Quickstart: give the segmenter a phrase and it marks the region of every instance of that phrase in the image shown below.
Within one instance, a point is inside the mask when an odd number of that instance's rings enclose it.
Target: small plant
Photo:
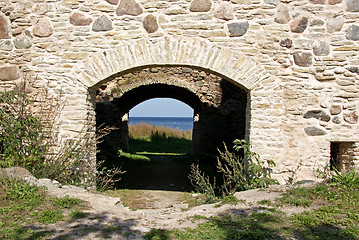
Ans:
[[[335,175],[331,178],[332,183],[337,184],[339,183],[340,185],[345,187],[349,189],[357,189],[359,186],[359,175],[353,170],[341,173],[335,168],[333,168]]]
[[[213,186],[210,181],[209,176],[207,176],[199,169],[199,165],[192,164],[191,167],[191,173],[189,176],[191,183],[195,188],[197,192],[202,193],[205,197],[205,203],[212,203],[216,201],[217,200],[215,192],[215,188],[216,182],[215,177],[214,180]]]
[[[82,200],[69,197],[67,194],[65,197],[56,199],[54,202],[54,203],[57,207],[66,208],[72,208],[72,207],[77,205],[82,202],[83,202]]]

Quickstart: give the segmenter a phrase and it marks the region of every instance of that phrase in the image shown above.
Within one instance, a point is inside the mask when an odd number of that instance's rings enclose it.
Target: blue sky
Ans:
[[[186,104],[180,101],[174,99],[168,98],[155,98],[143,102],[137,105],[130,110],[129,116],[132,117],[193,117],[193,109]]]

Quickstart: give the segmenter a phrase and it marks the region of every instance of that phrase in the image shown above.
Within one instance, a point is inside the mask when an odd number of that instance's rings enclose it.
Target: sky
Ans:
[[[132,117],[193,117],[193,109],[186,104],[180,101],[174,99],[168,98],[155,98],[143,102],[137,105],[130,110],[129,116]]]

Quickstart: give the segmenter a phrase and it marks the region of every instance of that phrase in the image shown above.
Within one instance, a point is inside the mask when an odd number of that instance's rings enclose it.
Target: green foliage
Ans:
[[[87,215],[87,214],[82,212],[78,210],[74,210],[70,212],[69,215],[70,218],[75,219],[85,218]]]
[[[46,210],[39,212],[32,212],[31,215],[36,217],[38,222],[45,224],[55,223],[64,219],[62,212],[62,211],[57,209],[55,210],[46,209]]]
[[[142,161],[149,162],[152,160],[148,157],[143,155],[137,154],[133,154],[124,152],[121,150],[119,150],[119,157],[123,157],[136,161]]]
[[[341,173],[335,167],[334,169],[335,175],[334,175],[331,180],[333,182],[331,183],[338,184],[349,189],[358,189],[359,187],[359,175],[353,170]]]
[[[61,198],[57,198],[54,202],[54,203],[57,207],[64,208],[71,208],[77,205],[82,202],[83,202],[82,200],[69,197],[67,194],[65,197]]]

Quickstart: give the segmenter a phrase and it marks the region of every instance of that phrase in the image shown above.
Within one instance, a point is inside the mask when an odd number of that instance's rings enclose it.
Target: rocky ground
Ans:
[[[86,217],[64,222],[59,222],[55,224],[29,226],[32,230],[39,231],[52,231],[52,239],[144,239],[142,236],[153,228],[160,229],[178,229],[193,228],[205,220],[192,217],[199,215],[207,217],[212,216],[216,216],[228,213],[238,215],[249,213],[258,210],[257,202],[263,200],[273,200],[281,195],[288,187],[286,186],[273,186],[264,190],[250,190],[234,194],[240,201],[235,205],[223,204],[225,205],[211,204],[202,205],[191,208],[182,202],[176,193],[168,191],[143,191],[140,197],[147,206],[145,209],[132,210],[122,204],[121,199],[107,196],[99,193],[88,191],[82,188],[67,185],[63,186],[57,182],[46,179],[37,179],[25,173],[24,178],[28,181],[40,186],[46,187],[51,195],[58,197],[63,197],[67,195],[71,197],[80,199],[88,202],[90,207],[85,211]],[[283,210],[288,213],[296,213],[305,210],[301,208],[292,207]]]

